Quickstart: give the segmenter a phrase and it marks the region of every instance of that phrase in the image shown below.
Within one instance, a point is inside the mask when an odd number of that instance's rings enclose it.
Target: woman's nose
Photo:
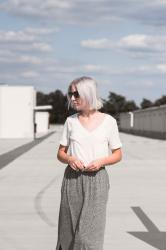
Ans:
[[[71,97],[71,100],[75,100],[75,98],[73,94]]]

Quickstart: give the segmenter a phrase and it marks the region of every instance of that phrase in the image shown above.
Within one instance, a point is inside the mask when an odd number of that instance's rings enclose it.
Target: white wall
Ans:
[[[0,138],[34,138],[34,108],[36,104],[34,87],[30,86],[0,86]]]
[[[152,109],[146,109],[142,111],[136,111],[135,114],[135,123],[134,128],[139,130],[146,131],[162,132],[166,132],[166,105],[165,107],[159,106],[161,107],[156,107]]]
[[[35,115],[35,122],[37,127],[36,128],[36,132],[39,133],[43,133],[48,132],[49,120],[49,113],[47,112],[42,112],[38,111],[38,113],[36,110]]]
[[[131,117],[129,113],[130,112],[125,112],[127,113],[121,113],[120,116],[120,128],[122,128],[126,129],[130,128],[131,121]]]
[[[166,131],[166,105],[162,105],[162,106],[144,109],[142,110],[133,111],[134,117],[134,125],[133,130],[146,131],[151,131],[165,133]],[[128,112],[124,113],[121,113],[120,116],[120,127],[123,129],[132,129],[130,125],[131,119]]]

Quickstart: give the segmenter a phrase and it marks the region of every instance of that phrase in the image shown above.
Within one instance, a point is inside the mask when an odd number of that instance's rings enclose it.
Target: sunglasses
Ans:
[[[75,91],[73,92],[68,92],[69,97],[72,98],[73,95],[74,97],[75,98],[79,98],[80,96],[78,92],[79,91]]]

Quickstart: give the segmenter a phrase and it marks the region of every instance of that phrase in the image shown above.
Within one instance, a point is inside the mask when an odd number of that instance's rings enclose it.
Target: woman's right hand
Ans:
[[[77,171],[81,170],[82,172],[84,170],[84,166],[83,162],[76,158],[77,157],[71,156],[70,156],[68,160],[68,164],[73,170]]]

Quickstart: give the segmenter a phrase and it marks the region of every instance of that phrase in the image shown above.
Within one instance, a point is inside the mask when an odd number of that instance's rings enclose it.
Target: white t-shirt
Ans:
[[[60,144],[64,146],[69,146],[69,151],[70,155],[72,155],[76,157],[83,162],[86,167],[91,161],[110,155],[110,149],[116,149],[122,147],[122,144],[119,137],[119,133],[117,125],[116,119],[106,113],[104,119],[98,127],[91,131],[89,131],[85,128],[83,126],[80,122],[78,118],[78,113],[68,117],[64,125],[63,132],[61,137]]]

